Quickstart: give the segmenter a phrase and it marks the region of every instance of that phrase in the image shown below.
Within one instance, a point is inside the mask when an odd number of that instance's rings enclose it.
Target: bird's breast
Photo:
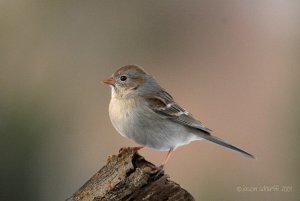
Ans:
[[[116,130],[123,136],[129,137],[128,136],[128,134],[132,131],[130,131],[134,125],[135,117],[138,111],[138,103],[136,100],[132,99],[122,99],[112,98],[109,105],[109,115],[112,123]]]

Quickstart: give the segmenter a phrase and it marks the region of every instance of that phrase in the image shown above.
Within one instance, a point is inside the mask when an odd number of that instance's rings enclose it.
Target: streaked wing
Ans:
[[[149,103],[152,110],[159,114],[160,114],[173,121],[189,127],[196,128],[201,130],[209,134],[211,130],[205,127],[201,122],[197,120],[189,113],[182,108],[177,104],[174,101],[171,95],[164,91],[160,91],[162,92],[158,94],[155,97],[147,98],[148,103]]]

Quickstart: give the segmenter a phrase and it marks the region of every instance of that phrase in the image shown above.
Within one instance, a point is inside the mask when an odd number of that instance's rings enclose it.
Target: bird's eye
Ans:
[[[121,81],[126,81],[127,80],[127,76],[122,75],[120,78]]]

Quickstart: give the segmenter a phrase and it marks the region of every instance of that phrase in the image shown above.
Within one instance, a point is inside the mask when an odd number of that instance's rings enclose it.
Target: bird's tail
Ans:
[[[241,149],[226,142],[222,139],[211,135],[210,134],[206,134],[206,135],[203,136],[203,134],[201,137],[209,141],[225,147],[237,152],[241,154],[246,157],[250,158],[255,159],[255,156]]]

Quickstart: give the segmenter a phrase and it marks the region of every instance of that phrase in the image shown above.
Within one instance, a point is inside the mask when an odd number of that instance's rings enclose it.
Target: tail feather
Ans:
[[[246,157],[250,158],[255,159],[255,156],[241,149],[226,142],[222,139],[211,135],[206,135],[204,136],[200,136],[203,138],[209,141],[225,147],[237,152],[241,154]]]

